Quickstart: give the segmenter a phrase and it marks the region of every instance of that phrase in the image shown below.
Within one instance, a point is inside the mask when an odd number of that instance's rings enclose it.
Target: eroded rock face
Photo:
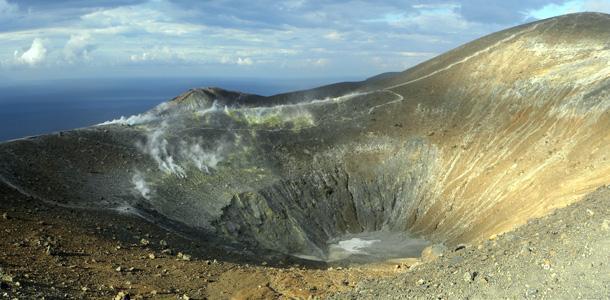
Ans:
[[[610,16],[605,14],[575,14],[532,23],[499,32],[460,47],[401,73],[375,77],[363,82],[338,84],[307,91],[265,97],[213,89],[193,90],[146,113],[80,130],[0,144],[0,179],[27,194],[67,206],[120,209],[163,218],[197,228],[224,241],[250,244],[287,253],[319,253],[328,240],[341,234],[381,230],[413,232],[436,242],[465,242],[508,230],[525,221],[576,201],[599,186],[610,183]]]

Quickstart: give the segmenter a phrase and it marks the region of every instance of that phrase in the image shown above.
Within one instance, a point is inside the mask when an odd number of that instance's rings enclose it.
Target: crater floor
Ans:
[[[366,263],[381,262],[392,259],[419,257],[426,246],[430,245],[430,242],[403,232],[374,231],[372,232],[364,232],[353,234],[347,234],[330,239],[327,243],[322,256],[313,256],[297,253],[293,253],[294,256],[309,260],[331,262]]]

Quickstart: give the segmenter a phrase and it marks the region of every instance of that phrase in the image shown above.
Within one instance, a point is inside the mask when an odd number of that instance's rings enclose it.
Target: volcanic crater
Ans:
[[[112,210],[134,214],[180,232],[187,229],[193,237],[251,256],[288,254],[312,260],[333,261],[347,258],[333,251],[338,245],[361,261],[417,256],[430,243],[453,245],[477,241],[509,230],[579,200],[610,180],[610,17],[606,14],[589,13],[563,16],[527,24],[493,34],[464,45],[403,72],[380,75],[361,82],[342,83],[267,97],[213,88],[193,89],[147,112],[82,129],[11,141],[0,145],[0,180],[22,193],[55,205],[71,208]]]

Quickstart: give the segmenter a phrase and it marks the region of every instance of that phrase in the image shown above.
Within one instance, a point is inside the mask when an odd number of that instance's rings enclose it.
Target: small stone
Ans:
[[[128,293],[121,291],[114,297],[114,300],[129,300],[131,299],[129,293]]]
[[[482,284],[486,284],[488,283],[488,279],[482,276],[479,276],[477,279],[477,283]]]
[[[119,272],[123,272],[121,271],[123,270],[121,266],[120,266],[116,268],[115,271]]]
[[[425,280],[421,279],[420,278],[417,282],[418,285],[423,285],[425,282]]]
[[[56,252],[54,248],[50,245],[48,245],[45,251],[46,255],[52,256],[56,255]]]
[[[472,282],[474,278],[474,277],[473,273],[469,272],[465,272],[463,275],[463,278],[465,282]]]
[[[156,257],[154,253],[150,253],[149,255],[148,253],[148,258],[151,259],[155,259]]]
[[[534,288],[528,288],[525,293],[525,294],[526,297],[530,297],[536,295],[538,292],[538,290]]]
[[[89,288],[85,286],[81,287],[81,289],[84,293],[85,292],[89,291]]]
[[[187,254],[182,254],[184,253],[180,252],[177,254],[177,258],[180,260],[189,261],[191,260],[191,256]]]
[[[185,295],[182,295],[181,299],[184,300],[190,300],[191,299],[188,295],[184,294]]]
[[[551,269],[551,264],[550,260],[546,259],[545,258],[542,264],[543,269],[547,270]]]
[[[142,238],[140,241],[140,243],[142,246],[146,246],[150,245],[150,241],[146,239]]]

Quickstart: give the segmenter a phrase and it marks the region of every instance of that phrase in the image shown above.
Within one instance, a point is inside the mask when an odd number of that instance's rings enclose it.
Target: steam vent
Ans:
[[[62,207],[111,210],[132,213],[169,228],[188,230],[203,240],[249,255],[287,254],[311,260],[330,261],[345,259],[344,251],[355,253],[369,246],[394,257],[417,257],[425,245],[472,243],[513,229],[527,222],[578,201],[601,186],[610,185],[610,15],[591,13],[564,16],[522,25],[478,39],[403,72],[383,74],[360,82],[339,83],[308,90],[266,97],[214,88],[200,88],[191,90],[144,113],[77,130],[11,141],[0,145],[0,181],[24,194]]]

